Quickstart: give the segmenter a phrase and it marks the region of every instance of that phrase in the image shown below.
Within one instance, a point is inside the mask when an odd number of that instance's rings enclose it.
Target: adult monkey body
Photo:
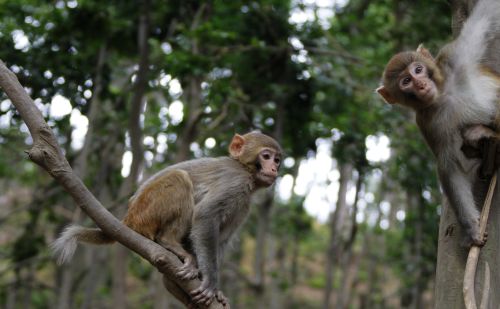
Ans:
[[[438,173],[443,189],[468,237],[467,243],[482,246],[485,241],[485,236],[480,234],[478,223],[480,213],[476,207],[472,189],[479,163],[477,159],[466,158],[461,150],[463,143],[475,143],[479,138],[495,134],[486,126],[495,126],[499,100],[500,80],[499,76],[500,64],[489,60],[489,53],[499,53],[490,49],[500,40],[500,0],[480,0],[465,23],[458,38],[443,48],[435,61],[426,49],[420,47],[414,52],[404,52],[396,55],[388,62],[383,78],[383,85],[376,91],[390,104],[398,103],[414,109],[416,113],[416,121],[424,137],[437,159]]]
[[[250,196],[256,189],[272,185],[276,179],[281,159],[281,147],[273,138],[260,133],[252,132],[242,136],[235,134],[229,147],[230,157],[208,158],[198,159],[182,162],[166,168],[153,176],[142,185],[130,200],[128,211],[122,222],[142,235],[155,241],[179,257],[183,262],[183,266],[178,269],[176,275],[182,279],[192,279],[198,276],[198,268],[202,278],[201,286],[188,295],[172,282],[164,282],[170,292],[188,305],[192,302],[207,305],[211,303],[214,297],[226,305],[227,300],[217,288],[218,270],[225,248],[231,237],[247,217]],[[86,228],[74,225],[67,228],[52,246],[61,264],[72,258],[79,241],[97,244],[106,244],[115,242],[98,228]]]

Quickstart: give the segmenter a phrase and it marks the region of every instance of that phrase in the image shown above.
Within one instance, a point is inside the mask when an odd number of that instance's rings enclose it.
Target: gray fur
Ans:
[[[78,243],[78,234],[82,232],[85,228],[75,225],[67,226],[60,236],[50,245],[53,255],[57,257],[57,264],[60,265],[64,264],[71,260],[76,250]]]
[[[437,158],[438,173],[443,190],[450,201],[460,222],[475,243],[481,243],[483,235],[479,235],[478,221],[480,213],[476,207],[473,192],[473,185],[475,181],[480,161],[466,158],[460,149],[463,143],[461,132],[465,127],[472,125],[491,125],[498,109],[498,100],[499,86],[496,80],[480,71],[480,64],[492,64],[487,60],[493,57],[488,54],[492,52],[490,46],[497,45],[500,40],[500,0],[480,0],[476,6],[457,39],[442,49],[438,58],[438,65],[443,71],[445,82],[441,96],[427,109],[417,110],[417,123],[431,149]],[[489,67],[492,71],[500,72],[497,62],[495,67]],[[493,52],[498,53],[498,49]]]

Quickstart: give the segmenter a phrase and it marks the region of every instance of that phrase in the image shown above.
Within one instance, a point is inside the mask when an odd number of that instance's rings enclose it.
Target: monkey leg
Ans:
[[[473,125],[461,130],[462,136],[464,140],[464,144],[478,149],[480,141],[488,138],[492,138],[497,137],[497,133],[489,127],[482,125]]]
[[[159,227],[155,236],[154,240],[168,250],[177,256],[183,262],[183,266],[178,269],[177,276],[183,279],[193,279],[197,277],[199,273],[197,269],[194,257],[184,249],[181,244],[183,239],[190,231],[194,207],[194,195],[192,182],[187,172],[180,170],[172,170],[159,177],[156,191],[158,196],[155,200],[152,208],[159,214]]]
[[[193,256],[184,249],[181,244],[182,239],[188,234],[191,227],[194,205],[194,194],[192,181],[188,173],[182,170],[175,169],[171,170],[167,170],[158,174],[142,185],[130,201],[128,211],[123,221],[128,226],[137,232],[158,243],[177,256],[185,264],[178,271],[178,276],[183,279],[192,279],[198,276],[198,272],[196,269]]]
[[[199,272],[196,266],[195,258],[189,253],[174,239],[166,233],[154,240],[166,249],[174,254],[183,262],[183,266],[178,268],[176,274],[179,278],[188,280],[198,277]]]

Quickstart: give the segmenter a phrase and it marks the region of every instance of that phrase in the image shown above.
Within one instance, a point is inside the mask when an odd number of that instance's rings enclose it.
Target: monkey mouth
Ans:
[[[426,102],[432,101],[434,99],[435,93],[434,89],[431,87],[427,87],[421,91],[419,95],[420,99]]]
[[[275,181],[277,177],[277,175],[261,173],[259,178],[259,182],[266,185],[272,185]]]

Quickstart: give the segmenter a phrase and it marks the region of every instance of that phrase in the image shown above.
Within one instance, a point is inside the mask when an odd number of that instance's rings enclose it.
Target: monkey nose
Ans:
[[[415,79],[415,84],[418,88],[422,90],[422,89],[426,88],[426,83],[425,81],[421,81],[417,79],[416,81]]]

